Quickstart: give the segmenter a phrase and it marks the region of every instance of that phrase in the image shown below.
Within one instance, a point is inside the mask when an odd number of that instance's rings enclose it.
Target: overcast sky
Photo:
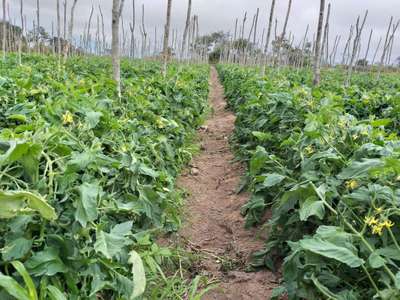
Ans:
[[[364,40],[368,39],[370,29],[374,30],[373,39],[371,45],[371,52],[374,52],[380,37],[385,35],[387,26],[392,15],[396,20],[400,19],[400,0],[331,0],[332,6],[330,32],[331,46],[337,33],[342,35],[342,44],[345,43],[350,25],[355,23],[357,16],[364,14],[365,9],[369,9],[369,14],[364,32]],[[267,23],[271,0],[193,0],[193,13],[199,15],[200,33],[207,33],[220,30],[233,31],[235,18],[242,18],[246,10],[248,13],[248,29],[249,29],[252,17],[260,7],[260,36],[263,28]],[[303,36],[307,25],[311,26],[309,37],[311,40],[317,24],[320,0],[294,0],[288,26],[288,33],[292,32],[299,39]],[[92,2],[96,7],[92,28],[95,30],[98,12],[97,8],[98,2],[102,7],[105,15],[106,29],[109,34],[111,30],[111,12],[112,0],[78,0],[76,11],[75,36],[79,35],[88,19]],[[145,21],[148,33],[152,35],[156,26],[160,33],[165,22],[166,6],[167,0],[136,0],[137,21],[141,21],[141,4],[145,4]],[[41,23],[47,30],[51,32],[51,23],[56,21],[56,0],[40,0],[41,6]],[[183,30],[187,5],[187,0],[173,0],[172,17],[172,28]],[[24,13],[27,17],[30,28],[35,16],[36,0],[24,0]],[[288,0],[277,0],[276,15],[279,28],[282,27],[287,7]],[[10,14],[12,19],[19,18],[19,0],[8,0],[10,7]],[[127,30],[128,24],[132,17],[132,0],[125,0],[124,15]],[[393,57],[400,56],[400,35],[395,41]],[[68,0],[69,5],[74,0]]]

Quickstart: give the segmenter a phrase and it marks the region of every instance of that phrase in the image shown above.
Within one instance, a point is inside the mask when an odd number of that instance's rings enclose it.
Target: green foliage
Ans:
[[[40,299],[133,299],[143,294],[146,283],[159,282],[161,269],[174,270],[180,265],[175,252],[157,246],[154,242],[156,234],[176,230],[180,224],[179,214],[182,201],[181,193],[175,189],[175,180],[181,169],[191,158],[193,148],[192,139],[207,110],[208,82],[208,66],[170,66],[166,78],[160,73],[161,66],[157,63],[138,64],[126,61],[122,64],[123,99],[116,97],[114,82],[109,78],[112,72],[111,61],[105,58],[73,58],[58,69],[57,58],[40,56],[24,56],[22,66],[18,65],[16,57],[11,55],[0,65],[0,205],[1,260],[0,299],[33,299],[31,293],[32,284],[25,281],[30,276]],[[22,277],[28,288],[22,286]],[[21,275],[22,266],[27,270]],[[171,273],[164,277],[169,281]]]
[[[343,87],[345,73],[340,70],[325,70],[320,88],[311,89],[311,73],[306,70],[269,70],[262,79],[258,70],[233,66],[218,66],[230,105],[237,115],[236,128],[233,140],[238,156],[249,164],[247,187],[254,193],[250,200],[243,208],[249,226],[259,223],[268,209],[272,209],[272,217],[268,222],[269,233],[266,248],[255,255],[253,267],[265,266],[276,268],[277,258],[283,258],[283,285],[274,291],[274,298],[285,293],[292,299],[398,299],[400,295],[398,276],[400,253],[400,231],[398,227],[400,220],[400,179],[399,94],[400,81],[397,75],[385,74],[378,83],[368,74],[355,74],[352,87]]]

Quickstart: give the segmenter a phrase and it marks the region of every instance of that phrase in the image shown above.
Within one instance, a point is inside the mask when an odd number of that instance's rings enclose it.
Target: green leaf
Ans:
[[[130,253],[130,257],[129,262],[132,266],[133,284],[133,290],[130,298],[131,300],[135,299],[143,294],[145,290],[146,286],[146,279],[144,267],[143,262],[140,256],[136,251],[132,250]]]
[[[4,164],[13,162],[17,160],[27,153],[27,152],[29,148],[29,144],[28,143],[24,141],[13,140],[11,141],[0,141],[5,147],[3,147],[7,149],[5,153],[1,155],[0,156],[0,166],[4,165]]]
[[[371,126],[376,127],[386,126],[392,123],[393,121],[390,119],[379,119],[377,120],[373,120],[370,122]]]
[[[18,284],[18,282],[11,277],[3,275],[4,274],[0,273],[0,287],[2,287],[5,291],[16,299],[19,300],[31,300],[28,293],[22,286]]]
[[[262,184],[261,182],[262,187],[267,188],[275,186],[281,183],[286,177],[282,175],[275,173],[269,173],[261,175],[266,177]]]
[[[368,176],[369,172],[375,168],[379,167],[384,165],[384,162],[379,159],[364,159],[361,161],[353,161],[350,166],[344,169],[338,176],[339,179],[362,178]]]
[[[352,234],[346,232],[340,227],[322,225],[322,226],[318,227],[317,231],[315,236],[322,239],[322,240],[327,241],[336,245],[337,246],[341,246],[346,248],[353,247],[349,250],[356,251],[354,247],[355,246],[351,246],[352,244]]]
[[[121,223],[114,226],[110,233],[119,236],[125,236],[131,234],[132,232],[133,221],[126,221],[128,222]]]
[[[73,166],[79,169],[80,170],[84,170],[90,164],[96,160],[96,155],[93,153],[89,151],[84,151],[86,152],[78,153],[74,152],[71,156],[71,160],[68,163],[68,165]]]
[[[18,261],[11,262],[13,266],[22,277],[27,287],[30,299],[33,300],[37,300],[38,298],[36,290],[36,288],[31,277],[27,271],[22,263]]]
[[[159,175],[159,173],[148,167],[144,164],[140,164],[138,171],[140,174],[149,176],[153,178],[157,178]]]
[[[350,267],[355,268],[360,266],[364,264],[364,260],[360,258],[347,248],[338,246],[330,242],[325,241],[319,238],[313,238],[311,239],[304,239],[299,241],[300,245],[303,249],[322,256],[336,260],[349,266]]]
[[[316,216],[321,220],[322,220],[325,214],[325,207],[324,202],[315,197],[312,196],[307,199],[306,200],[301,206],[299,213],[301,222],[302,221],[307,221],[307,219],[311,216]]]
[[[53,276],[58,273],[64,273],[68,270],[60,258],[56,249],[48,247],[44,250],[40,252],[36,252],[26,263],[26,266],[30,273],[35,276],[42,276],[44,275],[49,276]]]
[[[101,194],[101,190],[100,186],[96,183],[84,183],[79,187],[80,197],[77,203],[77,207],[76,211],[75,216],[78,222],[84,227],[86,227],[87,223],[96,220],[98,215],[97,206],[97,201]]]
[[[396,246],[390,246],[382,248],[376,250],[375,253],[386,258],[392,259],[400,261],[400,252],[397,248]]]
[[[53,300],[67,300],[66,296],[56,287],[52,285],[49,285],[47,288],[49,293],[50,299]]]
[[[98,264],[94,264],[90,266],[89,265],[88,273],[89,271],[92,277],[91,288],[89,297],[92,297],[96,295],[99,291],[103,290],[106,286],[110,284],[105,278],[105,275]]]
[[[25,176],[30,182],[35,183],[38,181],[39,173],[39,169],[40,159],[42,151],[42,146],[37,144],[32,144],[29,148],[28,152],[19,159],[19,162],[23,165],[24,169]]]
[[[86,113],[85,121],[88,125],[90,129],[92,129],[96,127],[100,121],[100,117],[101,118],[103,114],[100,112],[91,111]]]
[[[22,258],[27,255],[27,253],[31,250],[32,244],[32,240],[21,237],[16,239],[5,245],[5,246],[2,251],[2,257],[4,261],[8,261],[17,260]]]
[[[258,146],[251,159],[249,168],[250,174],[255,175],[261,170],[264,165],[264,164],[268,159],[268,154],[264,148],[259,146]]]
[[[132,278],[125,276],[119,273],[115,273],[113,274],[115,278],[114,285],[115,289],[120,295],[124,295],[126,300],[131,298],[128,298],[131,294],[133,290],[133,285]]]
[[[7,117],[8,120],[11,120],[25,123],[26,121],[27,123],[27,117],[25,115],[21,114],[12,114]]]
[[[395,278],[395,285],[398,290],[400,290],[400,271],[396,273]]]
[[[277,286],[279,287],[275,287],[272,291],[271,298],[269,299],[274,300],[280,299],[280,297],[282,297],[287,291],[287,289],[283,286]]]
[[[48,204],[44,198],[38,195],[34,194],[30,192],[22,191],[0,191],[0,218],[10,218],[14,217],[23,213],[28,213],[32,211],[36,211],[42,215],[42,217],[49,220],[53,220],[58,219],[54,209]]]
[[[311,278],[314,284],[318,290],[330,300],[340,300],[335,294],[330,291],[327,287],[320,283],[318,279],[316,278],[314,274],[312,274]]]
[[[120,252],[125,245],[125,238],[124,236],[108,233],[101,230],[96,231],[96,241],[94,247],[96,252],[101,253],[107,258],[110,259]]]
[[[263,142],[271,140],[273,137],[274,136],[270,133],[261,132],[257,131],[253,131],[252,133],[254,137],[255,136],[260,142]]]
[[[375,251],[376,252],[371,253],[371,254],[368,259],[368,261],[371,267],[375,269],[380,268],[387,263],[385,259],[382,257]]]

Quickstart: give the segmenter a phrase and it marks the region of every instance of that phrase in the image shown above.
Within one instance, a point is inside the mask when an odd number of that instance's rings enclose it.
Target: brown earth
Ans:
[[[187,221],[179,234],[185,242],[186,246],[190,251],[202,254],[204,258],[201,262],[200,271],[220,282],[219,288],[208,293],[202,299],[207,300],[217,299],[221,300],[230,299],[239,300],[244,299],[260,300],[269,299],[273,288],[278,285],[278,276],[266,270],[248,273],[245,270],[252,252],[262,249],[264,241],[258,238],[258,229],[248,230],[244,229],[244,220],[240,213],[240,209],[247,201],[249,195],[244,193],[240,194],[235,193],[244,172],[244,166],[237,162],[233,162],[234,157],[230,149],[228,139],[234,130],[235,115],[226,108],[223,88],[220,84],[216,70],[212,67],[210,83],[211,87],[209,99],[213,112],[210,118],[202,128],[199,133],[202,151],[192,162],[190,170],[178,180],[178,186],[188,191],[189,195],[186,206]]]

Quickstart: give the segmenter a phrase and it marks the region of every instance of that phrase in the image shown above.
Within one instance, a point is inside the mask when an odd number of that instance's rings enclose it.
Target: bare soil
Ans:
[[[187,220],[179,234],[183,239],[188,250],[202,254],[204,258],[201,262],[200,272],[213,278],[220,283],[220,288],[212,291],[203,297],[204,300],[216,299],[221,300],[229,299],[240,300],[250,299],[254,300],[269,299],[273,288],[278,284],[278,276],[266,270],[255,272],[245,272],[251,253],[263,248],[264,241],[258,237],[258,229],[246,230],[244,226],[244,220],[240,213],[240,208],[247,202],[249,195],[245,193],[238,194],[234,191],[239,187],[241,177],[245,170],[242,164],[234,161],[234,157],[230,149],[228,138],[233,133],[235,118],[233,113],[226,109],[226,104],[223,88],[220,84],[216,70],[212,67],[210,83],[211,87],[209,98],[213,111],[212,116],[201,129],[199,133],[202,151],[194,159],[189,170],[178,181],[178,186],[189,192],[186,207]]]

